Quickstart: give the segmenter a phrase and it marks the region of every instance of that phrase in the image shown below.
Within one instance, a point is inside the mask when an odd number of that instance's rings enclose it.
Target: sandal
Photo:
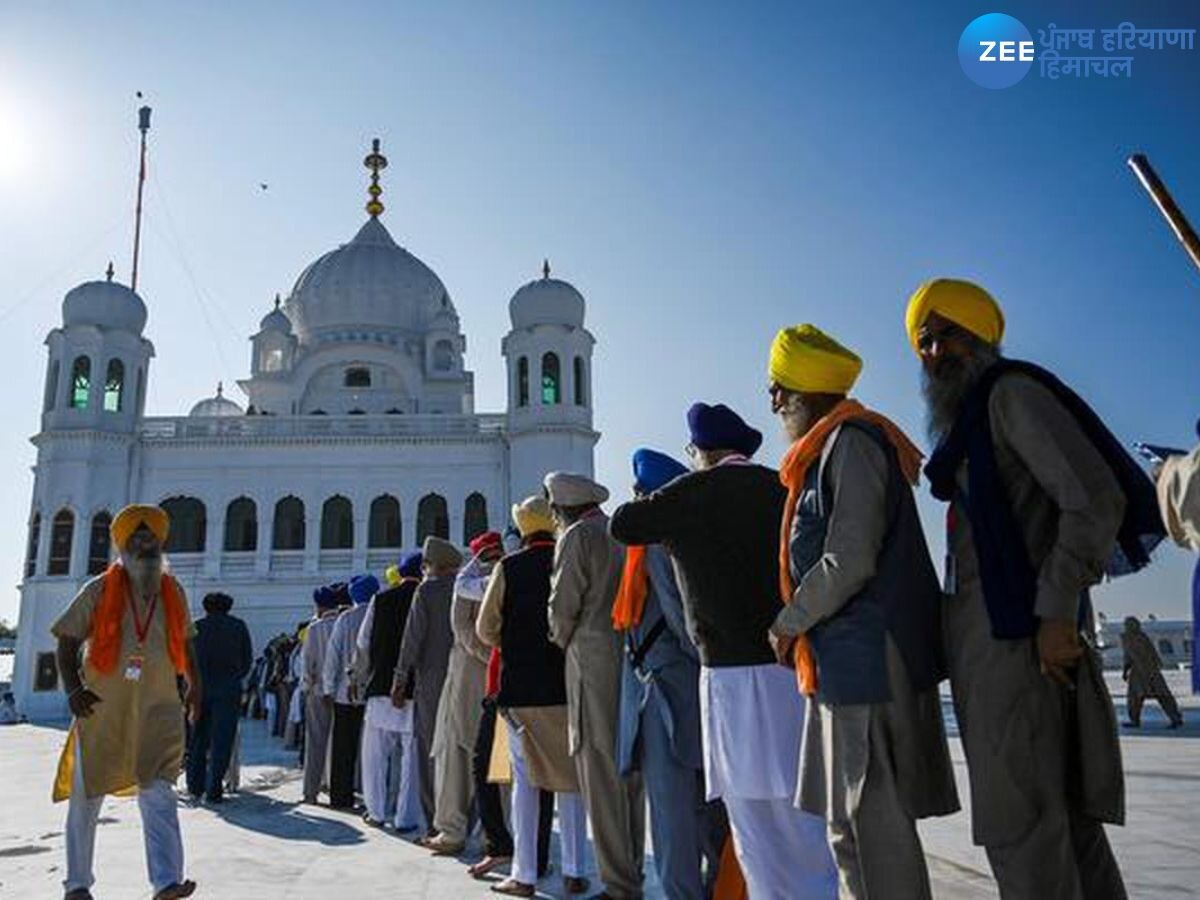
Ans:
[[[185,880],[184,882],[173,884],[161,890],[154,895],[154,900],[176,900],[189,897],[195,892],[197,884],[191,880]]]
[[[477,879],[481,879],[492,872],[497,869],[511,864],[512,860],[512,856],[486,856],[484,859],[472,865],[468,869],[468,874]]]
[[[526,884],[518,881],[512,878],[508,878],[502,882],[491,887],[491,891],[500,894],[517,897],[530,898],[535,896],[536,890],[535,885]]]

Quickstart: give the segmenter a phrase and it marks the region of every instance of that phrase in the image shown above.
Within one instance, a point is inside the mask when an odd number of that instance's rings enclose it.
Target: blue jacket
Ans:
[[[244,621],[226,613],[210,613],[196,622],[195,652],[203,691],[211,697],[239,696],[242,689],[242,680],[249,674],[253,661],[250,635]]]
[[[661,545],[649,545],[645,561],[650,584],[641,623],[626,634],[617,739],[617,763],[622,776],[639,768],[638,739],[644,715],[661,716],[671,739],[672,752],[679,764],[700,770],[702,765],[698,679],[699,675],[698,654],[687,633],[681,598],[669,554]],[[666,625],[643,658],[639,672],[635,672],[631,662],[631,650],[641,646],[661,619]]]

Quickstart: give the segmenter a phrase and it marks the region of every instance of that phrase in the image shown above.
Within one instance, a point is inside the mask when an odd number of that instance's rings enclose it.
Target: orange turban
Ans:
[[[166,512],[158,506],[134,504],[126,507],[117,514],[110,527],[110,535],[118,550],[123,550],[130,538],[140,526],[145,525],[161,543],[165,543],[169,530],[169,520]]]

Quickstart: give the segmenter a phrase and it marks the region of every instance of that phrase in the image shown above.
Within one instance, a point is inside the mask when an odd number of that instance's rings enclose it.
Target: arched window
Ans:
[[[433,349],[433,367],[435,371],[446,372],[453,370],[454,358],[453,344],[448,340],[443,339],[436,342]]]
[[[86,356],[80,356],[73,361],[69,400],[71,407],[77,409],[86,409],[88,405],[90,389],[91,371],[91,359]]]
[[[248,552],[257,550],[257,508],[254,500],[243,496],[231,501],[226,510],[223,547],[226,552]]]
[[[103,401],[103,409],[108,412],[121,412],[123,408],[124,366],[120,359],[113,359],[108,362]]]
[[[555,405],[561,403],[561,377],[559,359],[555,353],[545,353],[542,358],[542,403],[546,405]]]
[[[366,411],[360,408],[355,408],[348,411],[347,415],[365,415]]]
[[[523,356],[518,359],[518,407],[525,407],[529,405],[530,386],[529,385],[529,362],[527,357]]]
[[[573,372],[574,378],[574,403],[578,406],[584,406],[587,404],[586,393],[586,369],[584,361],[580,355],[574,358]]]
[[[486,500],[482,494],[476,492],[469,495],[465,501],[464,528],[463,545],[468,545],[474,538],[487,531],[488,525],[487,507]]]
[[[278,501],[275,506],[273,522],[273,550],[304,550],[306,533],[304,504],[298,497],[288,496]]]
[[[161,505],[168,515],[170,526],[164,550],[169,553],[196,553],[205,551],[207,523],[205,503],[193,497],[174,497],[164,501]]]
[[[52,522],[51,537],[47,570],[47,575],[69,575],[74,525],[74,515],[70,510],[64,509],[56,513]]]
[[[145,371],[139,368],[138,375],[135,413],[140,414],[144,408],[145,394]]]
[[[93,516],[91,524],[87,571],[88,575],[100,575],[108,568],[111,556],[111,544],[110,529],[112,522],[112,516],[106,511],[100,511]]]
[[[435,494],[428,494],[421,499],[418,508],[417,535],[417,542],[418,546],[422,545],[426,537],[435,536],[445,539],[449,539],[449,521],[447,504],[442,496]]]
[[[1158,647],[1160,654],[1167,656],[1174,656],[1174,648],[1171,640],[1163,638],[1158,641]]]
[[[348,388],[367,388],[371,387],[371,374],[369,369],[361,367],[352,368],[346,369],[344,375],[344,386]]]
[[[353,548],[353,517],[351,501],[342,496],[334,496],[324,502],[322,510],[320,548],[330,550]]]
[[[41,524],[41,517],[40,512],[35,512],[31,520],[29,528],[25,574],[27,578],[36,575],[37,558],[39,549]]]
[[[48,412],[54,408],[57,399],[59,378],[59,364],[58,360],[51,359],[48,367],[44,401],[44,411]]]
[[[372,548],[395,548],[401,546],[401,521],[399,500],[389,495],[381,495],[373,500],[370,507],[368,535],[368,546]]]

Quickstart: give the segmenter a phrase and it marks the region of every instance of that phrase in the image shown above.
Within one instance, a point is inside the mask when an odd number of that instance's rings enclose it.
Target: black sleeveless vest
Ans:
[[[395,669],[409,611],[418,581],[414,579],[376,594],[369,653],[369,679],[366,694],[367,698],[390,695]]]
[[[505,589],[501,633],[501,675],[497,704],[502,707],[523,707],[565,705],[566,695],[563,651],[549,640],[548,604],[554,553],[554,546],[530,546],[503,559],[499,564],[503,567]]]
[[[818,669],[818,700],[831,704],[884,703],[892,698],[887,675],[885,636],[890,633],[903,659],[912,688],[919,692],[935,686],[947,673],[941,630],[941,590],[919,519],[913,494],[902,473],[893,447],[881,430],[866,422],[850,420],[842,428],[854,428],[869,436],[883,451],[889,467],[886,494],[887,526],[874,578],[833,616],[808,631]],[[790,568],[795,584],[823,555],[833,498],[828,483],[817,486],[822,467],[816,462],[809,467],[790,532]]]

